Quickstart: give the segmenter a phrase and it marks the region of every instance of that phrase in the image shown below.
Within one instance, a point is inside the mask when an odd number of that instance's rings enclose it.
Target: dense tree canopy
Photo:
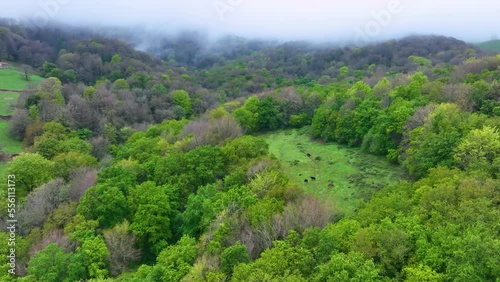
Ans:
[[[151,54],[135,50],[127,43],[85,31],[83,36],[55,28],[34,29],[0,21],[0,59],[32,65],[45,79],[20,96],[8,128],[13,137],[23,141],[25,151],[7,164],[5,175],[15,175],[19,212],[16,243],[17,277],[0,275],[0,280],[39,281],[188,281],[497,281],[500,276],[500,241],[498,236],[500,192],[500,56],[488,55],[463,42],[445,37],[411,37],[358,48],[340,48],[296,42],[278,44],[227,37],[204,49],[200,40],[188,33],[162,39],[151,46]],[[261,136],[283,129],[293,130],[307,136],[316,145],[334,141],[339,148],[382,156],[407,172],[405,179],[383,187],[375,182],[386,177],[364,164],[360,180],[350,176],[349,168],[311,154],[299,143],[301,155],[286,161],[294,165],[306,160],[314,164],[326,160],[351,190],[337,191],[339,184],[307,174],[293,175]],[[355,197],[353,212],[336,213],[335,204],[350,198]],[[313,181],[330,189],[317,191],[307,188]],[[366,193],[352,188],[355,181],[366,187]],[[9,233],[1,232],[0,238],[7,243]],[[331,191],[340,193],[330,202]],[[7,256],[11,250],[3,249],[2,255]],[[285,143],[277,151],[287,150]]]

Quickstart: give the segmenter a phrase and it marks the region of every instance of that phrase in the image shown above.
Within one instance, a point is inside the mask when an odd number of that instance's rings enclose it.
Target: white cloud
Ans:
[[[143,25],[173,30],[184,28],[198,28],[218,34],[223,33],[233,33],[245,36],[276,37],[288,39],[354,39],[358,29],[372,31],[370,38],[380,39],[402,35],[408,33],[431,34],[443,34],[471,40],[483,40],[500,33],[500,2],[495,0],[460,1],[412,0],[363,0],[339,1],[311,0],[187,0],[167,1],[155,0],[151,1],[115,0],[102,1],[98,0],[79,1],[75,0],[17,0],[2,4],[2,17],[25,17],[32,19],[44,14],[52,20],[62,21],[77,24],[98,24]],[[375,14],[388,9],[388,5],[395,1],[400,1],[401,13],[392,14],[388,23],[377,21]],[[379,25],[378,30],[373,21]]]

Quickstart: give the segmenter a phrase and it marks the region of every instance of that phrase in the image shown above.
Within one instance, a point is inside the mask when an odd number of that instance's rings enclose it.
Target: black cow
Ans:
[[[308,183],[308,179],[304,179],[304,183]]]
[[[316,177],[310,176],[311,180],[314,181],[316,180]]]
[[[308,155],[306,156],[310,158],[311,156],[311,154],[310,153],[305,154]]]

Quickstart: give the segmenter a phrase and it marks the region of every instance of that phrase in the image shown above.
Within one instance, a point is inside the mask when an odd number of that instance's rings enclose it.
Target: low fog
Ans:
[[[475,42],[489,40],[499,35],[500,17],[500,3],[496,0],[463,1],[407,0],[357,0],[349,1],[299,0],[214,0],[154,1],[111,0],[107,1],[89,0],[85,1],[69,0],[20,0],[16,1],[3,1],[0,17],[8,17],[26,21],[35,26],[43,26],[55,21],[73,26],[83,25],[103,28],[112,26],[125,27],[134,27],[139,33],[171,33],[181,30],[199,30],[208,37],[218,37],[229,34],[253,38],[280,40],[306,40],[320,42],[353,42],[358,44],[415,34],[435,34],[451,36],[470,42]]]

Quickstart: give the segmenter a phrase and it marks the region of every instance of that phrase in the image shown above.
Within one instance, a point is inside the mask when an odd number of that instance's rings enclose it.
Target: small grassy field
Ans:
[[[271,153],[280,160],[291,181],[297,184],[307,192],[333,203],[338,212],[348,215],[353,213],[362,202],[369,199],[372,193],[390,183],[395,182],[404,178],[404,173],[401,167],[389,163],[386,159],[366,154],[359,149],[350,148],[333,143],[325,144],[313,141],[306,135],[302,134],[297,130],[285,130],[260,136],[267,141]],[[316,180],[310,178],[315,176]]]
[[[8,122],[6,121],[0,121],[0,150],[6,153],[19,153],[23,151],[22,144],[23,143],[11,137],[8,132]]]
[[[17,90],[25,90],[27,82],[23,79],[20,72],[16,69],[11,66],[10,68],[6,69],[0,69],[0,89]],[[19,96],[19,93],[0,92],[0,115],[11,115],[12,111],[10,105],[15,104]],[[41,76],[34,75],[30,75],[30,81],[36,82],[42,80]]]
[[[4,69],[0,69],[0,89],[17,90],[25,90],[27,82],[22,77],[20,72],[15,68],[15,64],[11,64],[10,68]],[[22,152],[22,143],[12,138],[8,132],[8,121],[0,121],[0,150],[6,153],[17,153]],[[0,115],[7,116],[12,114],[12,110],[11,105],[16,103],[20,93],[4,92],[0,92]],[[30,81],[36,82],[44,79],[36,75],[30,75]]]
[[[16,105],[15,104],[19,96],[19,93],[8,93],[10,92],[2,93],[4,92],[0,93],[0,115],[6,116],[8,115],[12,115],[13,111],[12,105]]]
[[[10,68],[4,69],[0,69],[0,89],[18,90],[22,90],[25,89],[26,83],[26,81],[22,78],[21,74],[18,70],[11,67]],[[30,81],[39,81],[43,79],[39,76],[35,75],[31,75],[30,77]]]

